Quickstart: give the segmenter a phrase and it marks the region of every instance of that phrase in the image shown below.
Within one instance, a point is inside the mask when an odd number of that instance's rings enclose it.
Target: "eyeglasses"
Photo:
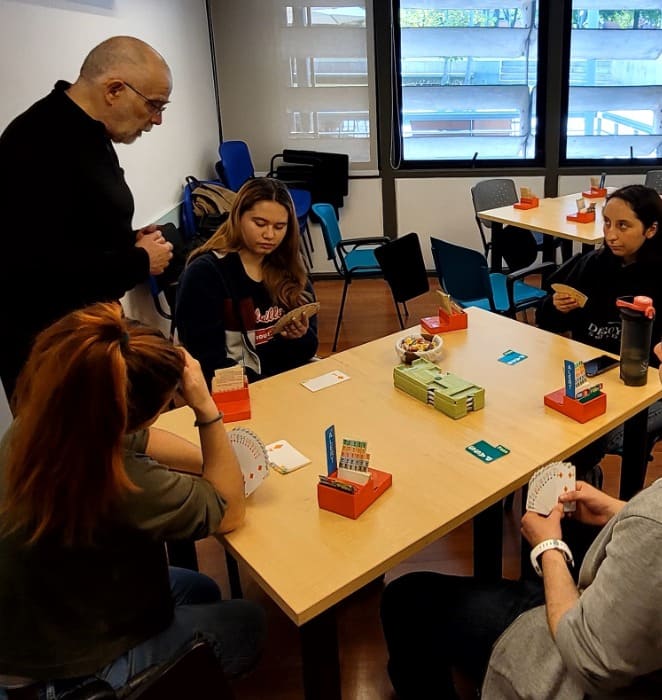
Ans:
[[[135,93],[142,98],[151,109],[154,114],[161,114],[165,111],[167,104],[160,104],[154,101],[147,97],[142,93],[126,81],[123,81],[125,85],[131,89]]]

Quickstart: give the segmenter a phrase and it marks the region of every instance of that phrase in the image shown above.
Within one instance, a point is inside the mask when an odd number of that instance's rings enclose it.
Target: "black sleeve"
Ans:
[[[192,262],[184,271],[180,279],[177,295],[176,312],[176,326],[179,338],[184,347],[200,362],[205,377],[209,385],[216,369],[237,364],[227,356],[225,337],[226,321],[224,314],[225,297],[223,287],[218,278],[220,272],[211,260],[201,256]]]

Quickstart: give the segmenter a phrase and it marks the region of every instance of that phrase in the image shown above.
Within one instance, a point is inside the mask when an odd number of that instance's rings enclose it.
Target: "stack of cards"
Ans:
[[[584,307],[589,298],[586,295],[571,286],[559,283],[555,283],[551,285],[552,289],[560,294],[564,294],[569,296],[577,302],[580,308]]]
[[[281,474],[286,474],[310,463],[311,460],[298,451],[288,442],[284,440],[280,440],[266,446],[266,448],[271,467]]]
[[[343,439],[339,467],[343,469],[348,469],[363,472],[367,472],[370,458],[370,456],[367,452],[367,442],[355,440]]]
[[[245,496],[249,496],[262,482],[269,475],[268,466],[269,461],[266,447],[257,435],[247,428],[235,428],[228,432],[229,440],[238,459],[244,479],[245,487]]]
[[[563,493],[574,491],[576,487],[576,473],[575,466],[566,462],[553,462],[541,468],[534,473],[529,482],[526,509],[548,516],[558,502],[559,496]],[[564,505],[564,512],[575,511],[576,503],[568,503]]]
[[[244,388],[244,368],[240,365],[235,365],[230,367],[215,370],[214,376],[212,379],[212,393],[227,392]]]

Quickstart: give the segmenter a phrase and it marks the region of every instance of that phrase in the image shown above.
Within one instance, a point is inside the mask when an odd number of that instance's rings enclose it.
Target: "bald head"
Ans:
[[[105,125],[107,134],[114,142],[131,143],[154,126],[161,124],[163,112],[170,99],[172,80],[170,69],[162,56],[148,44],[137,38],[126,36],[110,37],[94,48],[84,60],[77,81],[66,91],[70,98],[92,117]]]
[[[83,62],[80,72],[80,78],[91,81],[96,81],[109,74],[126,73],[137,75],[158,67],[169,72],[167,64],[164,59],[155,49],[145,42],[134,37],[126,36],[116,36],[106,40],[91,50]]]

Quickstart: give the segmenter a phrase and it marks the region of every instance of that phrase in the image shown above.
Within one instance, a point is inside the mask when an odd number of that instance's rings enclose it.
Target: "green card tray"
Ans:
[[[475,384],[461,378],[449,372],[444,372],[436,365],[423,358],[419,358],[410,365],[400,364],[394,368],[394,386],[424,403],[432,405],[436,409],[455,419],[463,417],[470,411],[475,411],[484,407],[485,401],[485,389]]]

